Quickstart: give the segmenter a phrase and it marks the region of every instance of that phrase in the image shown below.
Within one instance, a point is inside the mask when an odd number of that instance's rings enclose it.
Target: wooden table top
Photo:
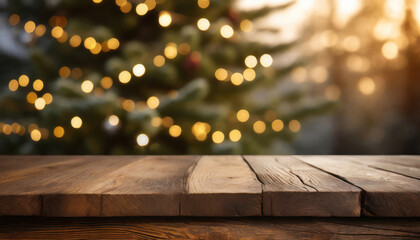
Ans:
[[[277,216],[354,217],[364,216],[393,217],[420,217],[420,156],[0,156],[0,216],[63,216],[67,217],[86,216],[218,216],[222,217],[245,216]]]

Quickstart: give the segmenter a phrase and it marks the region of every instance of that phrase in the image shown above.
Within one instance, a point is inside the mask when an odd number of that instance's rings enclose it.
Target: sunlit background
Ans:
[[[186,0],[180,1],[154,0],[0,0],[0,153],[5,154],[420,154],[420,0],[302,0],[292,1],[280,0],[262,1]]]

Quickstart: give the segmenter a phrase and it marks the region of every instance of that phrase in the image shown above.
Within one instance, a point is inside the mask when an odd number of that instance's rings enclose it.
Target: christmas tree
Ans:
[[[282,153],[274,147],[279,143],[288,145],[299,130],[303,118],[322,112],[332,104],[328,101],[312,97],[308,104],[307,88],[299,85],[292,87],[282,83],[291,71],[297,72],[306,59],[301,59],[285,66],[273,61],[297,46],[298,42],[263,44],[254,37],[260,32],[276,30],[255,26],[252,22],[273,12],[287,9],[292,3],[246,11],[235,9],[233,1],[217,0],[180,1],[74,0],[15,1],[9,0],[3,12],[7,13],[12,35],[8,36],[21,47],[23,54],[10,54],[6,51],[1,52],[0,139],[0,153],[15,154],[228,154]]]

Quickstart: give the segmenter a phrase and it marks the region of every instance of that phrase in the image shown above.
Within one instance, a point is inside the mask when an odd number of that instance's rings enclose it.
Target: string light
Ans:
[[[19,86],[19,84],[17,80],[15,79],[13,79],[10,81],[8,86],[10,91],[13,91],[11,92],[17,91],[17,90]]]
[[[96,40],[93,37],[89,37],[84,40],[84,44],[85,48],[90,50],[94,48],[95,48],[96,44]]]
[[[64,136],[65,132],[64,128],[60,126],[58,126],[54,128],[53,133],[56,138],[62,138]]]
[[[143,134],[139,134],[137,137],[137,143],[138,145],[143,147],[147,145],[148,145],[149,141],[149,137],[146,134],[142,133]]]
[[[38,79],[34,81],[33,84],[33,89],[36,91],[41,91],[43,89],[44,85],[42,80]]]
[[[156,6],[156,1],[154,0],[146,0],[145,3],[147,6],[149,11],[154,9]]]
[[[46,104],[45,100],[42,98],[37,98],[34,103],[34,105],[37,110],[41,110],[44,109],[44,108]]]
[[[156,67],[162,67],[165,63],[165,59],[162,55],[158,55],[154,57],[153,62]]]
[[[210,26],[210,23],[208,19],[204,18],[200,18],[197,22],[197,26],[199,30],[204,31],[208,30]]]
[[[37,98],[38,98],[36,93],[34,92],[30,92],[28,93],[26,98],[28,103],[34,104]]]
[[[158,20],[160,25],[163,27],[168,27],[171,23],[172,22],[172,18],[169,12],[165,11],[161,11],[159,14],[159,20]]]
[[[121,12],[125,13],[129,13],[130,12],[132,8],[132,4],[129,2],[125,2],[124,4],[120,6],[120,8]]]
[[[256,57],[252,55],[250,55],[246,57],[244,63],[245,61],[245,65],[249,68],[254,68],[258,63],[258,61]]]
[[[227,38],[227,39],[232,37],[234,33],[234,31],[232,27],[228,25],[223,25],[220,30],[220,33],[222,37]]]
[[[41,24],[37,26],[36,26],[35,30],[35,34],[39,37],[43,36],[45,34],[46,30],[46,29],[45,25]]]
[[[29,83],[29,77],[25,75],[21,75],[18,80],[20,86],[22,87],[26,87]]]
[[[91,0],[95,3],[98,4],[102,2],[102,0]]]
[[[138,77],[140,77],[144,75],[146,70],[143,64],[138,64],[134,66],[133,69],[133,74]]]
[[[145,3],[141,3],[137,5],[136,8],[136,13],[141,16],[145,15],[148,11],[149,10],[147,5]]]
[[[45,101],[46,104],[48,104],[52,103],[53,99],[52,95],[49,93],[45,93],[42,97]]]
[[[175,138],[180,136],[182,132],[182,130],[180,126],[178,125],[172,125],[169,129],[169,133],[172,137],[176,137]]]
[[[252,22],[250,20],[246,19],[245,19],[241,21],[240,24],[240,29],[244,32],[250,32],[252,30],[253,26]]]
[[[282,120],[278,119],[277,119],[273,121],[272,124],[272,128],[275,132],[279,132],[280,131],[284,128],[284,124]]]
[[[120,44],[119,40],[115,38],[112,38],[108,40],[107,43],[109,49],[114,50],[118,49],[118,48]]]
[[[253,128],[254,132],[258,133],[256,134],[260,134],[262,133],[266,130],[266,126],[264,122],[259,120],[257,121],[253,124]]]
[[[12,14],[9,18],[9,23],[14,26],[17,25],[20,21],[20,16],[16,14]]]
[[[168,43],[165,48],[164,51],[164,55],[169,59],[174,59],[177,55],[177,48],[175,43]]]
[[[87,80],[86,80],[82,82],[81,86],[81,90],[85,93],[89,93],[93,90],[94,86],[92,82],[93,81]]]
[[[264,67],[268,67],[272,65],[273,61],[272,57],[269,54],[265,54],[261,56],[260,61],[261,65]]]
[[[80,128],[81,127],[83,123],[81,118],[78,116],[76,116],[72,118],[71,121],[71,126],[76,129]]]
[[[384,57],[389,60],[395,59],[398,55],[399,51],[398,46],[395,42],[391,41],[386,41],[388,42],[384,43],[381,50]]]
[[[103,77],[100,82],[100,84],[104,89],[108,89],[112,87],[113,83],[113,80],[109,77]]]
[[[64,66],[59,69],[59,73],[60,77],[64,78],[68,78],[70,76],[71,72],[70,68],[66,66]]]
[[[223,142],[225,137],[223,133],[220,131],[215,131],[212,135],[212,139],[214,143],[219,144]]]
[[[376,88],[375,83],[372,78],[366,77],[364,77],[360,79],[358,83],[358,87],[360,92],[365,95],[370,95],[374,93],[375,89]]]
[[[227,70],[226,70],[222,68],[218,68],[215,72],[215,76],[217,80],[221,81],[225,81],[227,79],[228,75],[228,74]]]
[[[291,77],[294,82],[299,82],[297,83],[304,82],[306,80],[307,76],[307,70],[305,68],[301,67],[295,67],[290,74]]]
[[[36,142],[38,142],[41,138],[41,132],[37,129],[35,129],[31,131],[30,135],[32,140]]]
[[[121,72],[120,73],[118,77],[120,82],[126,84],[124,83],[128,83],[131,79],[131,73],[125,70]]]
[[[208,7],[210,3],[210,1],[208,0],[198,0],[197,3],[200,8],[204,9]]]
[[[191,48],[188,43],[181,43],[178,47],[179,54],[183,55],[187,55],[190,52]]]
[[[191,130],[193,134],[196,138],[199,141],[203,141],[207,138],[207,134],[210,132],[211,128],[209,124],[207,123],[201,122],[197,122],[192,126]]]
[[[230,131],[229,135],[229,139],[233,142],[236,142],[240,140],[241,138],[241,132],[239,130],[235,129],[231,131]]]
[[[157,116],[155,117],[153,117],[151,121],[151,125],[155,127],[159,127],[162,123],[162,118],[161,118]]]
[[[289,125],[289,129],[293,132],[298,132],[300,130],[301,126],[299,121],[297,120],[291,120],[288,125]]]
[[[148,98],[147,102],[147,106],[151,109],[155,109],[159,106],[159,102],[160,103],[158,98],[156,96],[152,96]]]
[[[238,111],[236,116],[237,116],[238,121],[240,122],[244,122],[248,121],[248,120],[250,116],[249,112],[247,110],[243,109],[242,109]]]
[[[59,38],[63,35],[64,31],[63,28],[62,28],[59,26],[55,26],[51,31],[51,35],[55,38]]]
[[[231,80],[232,84],[236,85],[237,86],[241,84],[242,84],[242,83],[244,79],[242,74],[240,73],[233,73],[231,77]]]
[[[135,106],[135,104],[133,100],[127,99],[123,101],[122,106],[125,111],[130,112],[134,110]]]
[[[34,32],[36,26],[34,22],[33,21],[30,21],[26,22],[24,26],[24,30],[28,33],[30,33]]]
[[[243,75],[244,79],[247,81],[252,81],[254,80],[256,76],[256,72],[251,68],[248,68],[244,70]]]
[[[119,120],[118,116],[114,115],[112,115],[108,117],[108,123],[112,126],[117,126],[119,124]]]

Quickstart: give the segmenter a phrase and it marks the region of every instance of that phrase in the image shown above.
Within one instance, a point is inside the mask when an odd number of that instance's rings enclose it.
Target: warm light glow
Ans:
[[[156,6],[156,1],[154,0],[146,0],[145,3],[147,6],[149,11],[154,9]]]
[[[142,146],[146,146],[149,142],[149,138],[146,134],[142,133],[141,135],[140,133],[137,137],[137,143],[138,145],[144,147]]]
[[[41,24],[39,25],[35,28],[35,34],[39,37],[43,36],[45,34],[46,30],[46,29],[45,25]]]
[[[141,16],[145,15],[148,11],[149,10],[147,5],[145,3],[141,3],[137,5],[136,9],[136,13]]]
[[[34,104],[37,99],[38,98],[36,93],[34,92],[29,92],[26,97],[28,103]]]
[[[210,1],[208,0],[198,0],[197,3],[200,8],[204,9],[208,7],[210,3]]]
[[[266,126],[264,122],[259,120],[260,121],[256,121],[253,125],[253,128],[254,132],[258,133],[256,134],[260,134],[262,133],[266,130]]]
[[[122,106],[124,110],[130,112],[134,110],[135,106],[135,105],[134,101],[130,100],[131,99],[127,99],[123,101]]]
[[[165,48],[164,51],[164,55],[169,59],[174,59],[177,55],[177,48],[175,43],[168,43]]]
[[[60,27],[60,26],[56,26],[52,29],[51,34],[54,38],[61,38],[59,37],[63,36],[64,32],[63,28]]]
[[[258,61],[256,57],[252,55],[250,55],[246,57],[245,60],[245,65],[249,68],[254,68],[258,63]]]
[[[18,80],[20,86],[25,87],[29,84],[29,77],[25,75],[21,75]]]
[[[272,129],[277,132],[281,131],[284,127],[284,124],[282,120],[278,119],[277,119],[273,121],[272,124]]]
[[[241,138],[241,132],[239,130],[235,129],[231,131],[230,131],[229,135],[229,139],[233,142],[236,142],[240,140]]]
[[[80,46],[82,40],[80,36],[78,35],[74,35],[70,38],[69,42],[72,47],[76,47]]]
[[[294,82],[304,82],[306,80],[307,76],[307,72],[305,68],[303,67],[295,67],[290,74],[291,78]]]
[[[118,77],[120,82],[126,84],[124,83],[128,83],[131,79],[131,73],[125,70],[121,72]]]
[[[88,80],[86,80],[82,82],[81,86],[81,90],[86,93],[90,93],[93,89],[94,85],[93,85],[92,81]]]
[[[244,20],[242,20],[240,24],[240,29],[244,32],[250,32],[252,30],[253,26],[252,22],[250,20],[246,19]]]
[[[162,55],[158,55],[154,57],[153,62],[156,67],[162,67],[165,63],[165,59]]]
[[[9,18],[9,23],[14,26],[17,25],[20,21],[20,16],[16,14],[12,14]]]
[[[254,80],[256,76],[256,72],[251,68],[248,68],[244,70],[243,75],[244,79],[247,81],[252,81]]]
[[[112,87],[113,83],[112,79],[109,77],[103,77],[100,82],[100,84],[104,89],[108,89]]]
[[[80,117],[76,116],[72,118],[71,121],[71,126],[76,129],[80,128],[82,125],[82,119]]]
[[[290,130],[293,132],[298,132],[300,130],[301,126],[300,122],[297,120],[291,120],[288,125]]]
[[[172,18],[169,12],[165,11],[163,11],[159,13],[159,24],[163,27],[167,27],[171,24],[172,20]]]
[[[220,32],[221,36],[225,38],[231,38],[233,36],[234,32],[233,28],[232,27],[228,25],[225,25],[221,27]]]
[[[45,100],[46,104],[48,104],[52,103],[53,99],[52,95],[50,93],[46,93],[41,97]]]
[[[376,88],[375,83],[372,78],[366,77],[364,77],[360,79],[358,83],[358,87],[360,92],[365,95],[370,95],[374,93],[375,89]]]
[[[30,21],[26,22],[24,26],[24,30],[28,33],[30,33],[34,32],[36,26],[34,22],[33,21]]]
[[[205,18],[200,18],[202,19],[199,19],[197,23],[197,28],[198,26],[199,30],[204,31],[208,30],[210,26],[210,24],[209,20]]]
[[[328,72],[326,68],[322,66],[317,66],[313,68],[312,68],[310,72],[310,76],[313,81],[318,83],[322,83],[326,81],[328,77]]]
[[[71,72],[69,67],[65,66],[64,66],[59,69],[59,73],[60,77],[64,78],[68,78],[70,76]]]
[[[8,84],[10,91],[17,91],[17,90],[19,86],[19,84],[17,80],[16,79],[12,79],[9,83],[9,86]]]
[[[43,98],[39,98],[35,100],[34,105],[37,110],[40,110],[44,109],[44,108],[46,104],[45,100]]]
[[[220,131],[215,131],[212,135],[212,139],[214,143],[219,144],[223,142],[225,137],[223,133]]]
[[[181,43],[178,47],[179,54],[184,55],[188,54],[190,52],[191,48],[188,43]]]
[[[32,140],[36,142],[40,140],[41,138],[41,132],[37,129],[35,129],[31,131],[30,135]]]
[[[53,132],[55,137],[60,138],[64,136],[65,131],[63,127],[59,126],[58,126],[56,127],[55,127]]]
[[[108,40],[107,43],[109,49],[114,50],[118,48],[120,44],[118,39],[114,38],[112,38]]]
[[[158,98],[156,96],[152,96],[148,98],[147,102],[147,106],[151,109],[155,109],[159,106],[160,102]]]
[[[95,55],[100,53],[102,49],[102,45],[100,43],[96,42],[95,45],[96,46],[92,49],[90,49],[90,51],[93,55],[94,53]]]
[[[237,113],[237,117],[238,121],[243,122],[249,121],[248,120],[250,116],[249,112],[247,110],[243,109],[239,110]]]
[[[241,73],[233,73],[231,77],[231,80],[232,84],[237,85],[243,84],[242,83],[244,79]]]
[[[217,80],[222,81],[226,80],[228,76],[228,72],[224,69],[222,68],[218,68],[215,72],[215,76]]]
[[[261,65],[264,67],[268,67],[272,65],[273,61],[272,57],[269,54],[265,54],[261,56],[260,61]]]
[[[162,125],[165,127],[171,127],[169,126],[173,125],[173,120],[170,116],[167,116],[163,117],[162,121]]]
[[[360,39],[358,37],[354,36],[347,36],[343,41],[342,45],[345,50],[349,52],[356,52],[360,47]]]
[[[108,117],[108,123],[112,126],[117,126],[119,124],[119,120],[118,116],[114,115],[112,115]]]
[[[333,85],[331,85],[325,88],[325,97],[329,100],[334,101],[338,100],[341,95],[341,91],[340,90],[337,86]]]
[[[133,73],[136,77],[140,77],[144,75],[146,70],[143,64],[136,64],[133,68]]]
[[[382,53],[385,58],[389,60],[395,59],[398,55],[399,51],[398,45],[395,42],[391,41],[387,41],[382,47]]]
[[[181,134],[182,130],[180,126],[176,125],[172,125],[169,129],[169,134],[173,137],[179,137]]]
[[[42,80],[38,79],[34,81],[33,84],[33,89],[36,91],[41,91],[43,89],[44,85]]]
[[[102,0],[91,0],[95,3],[98,4],[102,2]]]
[[[95,48],[96,44],[96,40],[92,37],[89,37],[84,40],[84,44],[85,48],[90,50]]]
[[[197,122],[192,126],[192,130],[191,128],[193,134],[196,138],[199,141],[203,141],[207,138],[207,134],[210,132],[211,128],[211,127],[208,123],[202,122]]]
[[[131,11],[132,7],[132,6],[131,2],[126,2],[120,6],[120,8],[121,12],[125,13],[129,13]]]

